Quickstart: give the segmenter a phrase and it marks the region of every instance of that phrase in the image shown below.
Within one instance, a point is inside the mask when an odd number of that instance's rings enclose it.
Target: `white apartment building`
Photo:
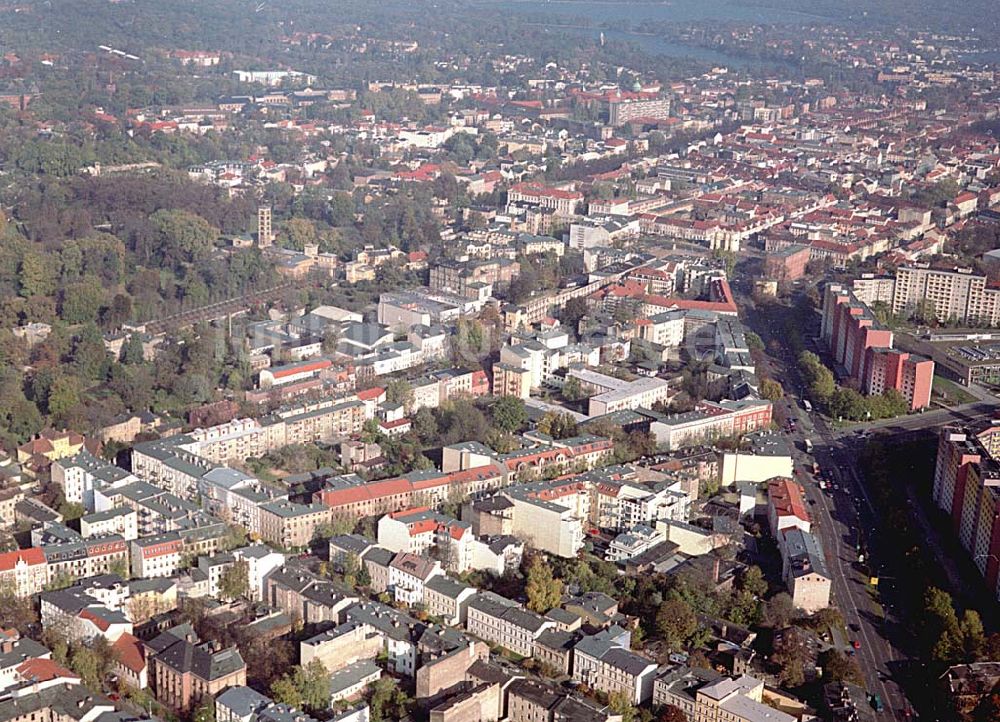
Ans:
[[[918,266],[905,266],[898,269],[893,290],[892,303],[893,313],[902,316],[910,313],[924,304],[930,305],[940,322],[955,321],[963,323],[979,320],[994,326],[1000,325],[1000,290],[986,288],[987,278],[968,269],[955,268],[949,270]]]
[[[578,379],[584,390],[595,393],[588,401],[588,415],[594,417],[625,409],[650,408],[656,403],[669,400],[674,394],[673,387],[666,380],[655,377],[645,377],[630,381],[626,381],[587,369],[573,369],[568,370],[567,377]]]
[[[425,584],[433,577],[444,574],[440,562],[404,552],[396,555],[389,564],[389,588],[396,600],[411,606],[424,603]]]
[[[56,460],[51,464],[51,479],[62,487],[67,502],[82,504],[87,511],[95,511],[94,490],[122,486],[138,480],[134,475],[93,455],[88,450],[82,450],[74,456]]]
[[[582,547],[584,538],[583,521],[587,516],[575,510],[576,499],[568,500],[561,498],[551,500],[536,498],[516,489],[504,493],[504,497],[510,500],[514,506],[513,513],[512,534],[539,550],[566,558],[573,558]]]
[[[98,537],[114,534],[120,535],[124,540],[129,541],[138,538],[138,515],[135,510],[122,506],[86,515],[80,518],[80,535],[85,538]]]
[[[444,623],[453,626],[465,624],[467,617],[468,604],[477,593],[477,589],[453,579],[445,575],[435,575],[425,583],[423,603],[425,610],[431,615],[442,619]]]
[[[657,667],[656,663],[629,650],[629,634],[616,625],[595,635],[584,637],[575,646],[573,652],[573,678],[607,694],[625,693],[633,704],[639,705],[652,697],[654,680]]]
[[[160,535],[132,540],[130,544],[131,550],[131,569],[133,576],[145,578],[164,577],[173,575],[180,566],[183,542],[177,532],[169,532]]]
[[[533,656],[534,640],[546,629],[555,627],[555,623],[525,609],[518,603],[490,592],[481,592],[473,597],[468,606],[466,629],[472,635],[526,657]]]

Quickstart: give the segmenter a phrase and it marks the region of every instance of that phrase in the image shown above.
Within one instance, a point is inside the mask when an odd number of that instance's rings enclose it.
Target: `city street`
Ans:
[[[875,513],[856,465],[864,441],[856,435],[856,429],[833,431],[819,415],[807,413],[801,401],[805,391],[796,360],[789,349],[782,347],[782,357],[766,356],[769,375],[782,383],[787,395],[779,403],[787,420],[794,421],[794,430],[788,433],[794,461],[796,480],[803,486],[813,523],[812,529],[822,544],[832,582],[832,605],[840,609],[847,627],[849,640],[861,642],[855,655],[869,692],[880,696],[885,706],[883,717],[902,721],[910,705],[901,687],[893,678],[907,657],[889,631],[897,628],[891,608],[884,608],[877,602],[865,572],[858,560],[859,530],[867,536],[876,526]],[[990,405],[970,404],[968,408],[937,411],[885,424],[870,424],[857,428],[888,429],[896,427],[912,428],[938,425],[963,416],[989,416]],[[811,471],[815,460],[829,486],[822,491]],[[805,453],[805,439],[813,443],[813,455]],[[773,332],[769,323],[764,326]]]
[[[860,647],[855,654],[869,691],[880,695],[885,705],[885,716],[903,720],[902,711],[909,707],[902,689],[892,680],[893,663],[905,656],[886,635],[886,629],[891,623],[891,611],[882,609],[872,596],[868,582],[858,562],[858,529],[870,530],[874,525],[874,514],[854,466],[859,450],[851,446],[849,441],[835,438],[820,418],[809,415],[798,404],[792,403],[789,415],[796,423],[795,432],[789,435],[795,447],[793,453],[798,481],[802,484],[814,522],[813,531],[821,542],[832,579],[833,603],[842,611],[850,639],[860,641]],[[820,489],[810,467],[814,458],[830,485],[826,491]],[[807,455],[803,450],[806,437],[814,444],[814,456]]]

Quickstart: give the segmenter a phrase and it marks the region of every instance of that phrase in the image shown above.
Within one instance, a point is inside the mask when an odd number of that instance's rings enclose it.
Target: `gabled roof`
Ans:
[[[112,652],[117,660],[128,669],[136,673],[140,673],[146,666],[143,643],[137,638],[131,634],[124,632],[112,646]]]

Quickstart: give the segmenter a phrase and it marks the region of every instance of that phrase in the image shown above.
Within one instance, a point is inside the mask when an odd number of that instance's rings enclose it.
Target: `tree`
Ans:
[[[271,695],[276,701],[313,711],[319,711],[327,708],[329,701],[329,676],[322,662],[317,658],[304,667],[297,665],[271,685]]]
[[[38,616],[35,612],[31,597],[20,597],[15,594],[12,583],[0,584],[0,617],[5,625],[18,629],[25,636],[30,627],[38,621]]]
[[[385,391],[387,402],[401,405],[408,410],[412,407],[414,396],[413,386],[404,379],[396,378],[389,381],[386,385]]]
[[[295,676],[301,692],[303,706],[308,710],[319,711],[326,709],[329,703],[329,676],[323,663],[319,659],[314,659],[305,666],[296,668]]]
[[[563,397],[570,401],[577,401],[585,397],[586,395],[578,378],[574,376],[567,379],[562,389],[562,393]]]
[[[739,585],[740,589],[757,598],[763,597],[769,587],[761,569],[755,565],[747,568],[742,574],[739,581]]]
[[[70,669],[80,676],[83,682],[88,686],[95,689],[100,689],[111,670],[114,660],[114,655],[110,644],[105,637],[98,635],[86,645],[81,643],[72,645],[69,656],[69,663]]]
[[[129,335],[121,350],[121,362],[128,365],[138,365],[144,362],[144,354],[142,340],[137,334],[134,333]]]
[[[924,596],[924,625],[925,643],[929,648],[931,657],[936,661],[951,665],[961,658],[964,648],[961,628],[953,604],[951,595],[936,587],[929,587]]]
[[[273,682],[270,688],[270,696],[277,702],[298,708],[302,708],[302,695],[298,687],[290,675],[286,674]]]
[[[188,211],[177,209],[170,210],[162,209],[152,214],[149,219],[158,236],[159,245],[155,252],[161,260],[176,265],[182,263],[194,263],[205,260],[213,247],[219,232],[204,219],[197,215]]]
[[[57,510],[63,517],[65,521],[70,521],[81,518],[86,511],[82,504],[74,502],[63,501],[63,503],[59,505]]]
[[[91,275],[80,281],[66,285],[60,295],[59,313],[62,319],[71,324],[93,322],[97,321],[102,307],[106,300],[106,291],[99,280]]]
[[[21,296],[27,298],[38,296],[50,296],[55,292],[56,286],[55,266],[48,261],[42,253],[30,252],[22,257],[18,273],[18,277]]]
[[[578,425],[573,415],[565,412],[557,412],[549,411],[539,420],[537,428],[539,432],[546,434],[558,440],[574,437],[578,434]]]
[[[687,665],[692,668],[703,669],[713,669],[713,665],[704,652],[700,649],[696,649],[688,657]]]
[[[82,378],[94,381],[103,380],[109,369],[110,361],[101,332],[94,323],[87,323],[80,330],[74,339],[73,348],[73,365]]]
[[[963,614],[959,625],[966,661],[971,662],[979,661],[986,642],[984,629],[979,612],[968,608]]]
[[[768,626],[778,629],[786,626],[796,617],[796,609],[793,601],[790,595],[782,591],[766,602],[764,613],[764,618]]]
[[[671,599],[661,604],[656,615],[656,628],[663,639],[671,649],[680,649],[684,642],[697,630],[697,617],[689,604],[679,599]]]
[[[65,419],[67,413],[80,403],[80,392],[78,379],[74,376],[61,375],[55,379],[49,392],[47,402],[49,413],[56,418]]]
[[[368,702],[370,722],[385,722],[405,717],[411,701],[401,687],[391,677],[381,677],[369,686]]]
[[[528,599],[528,608],[538,613],[544,613],[557,606],[562,601],[563,581],[554,578],[551,567],[546,561],[541,554],[534,554],[528,569],[525,591]]]
[[[112,330],[118,330],[131,318],[133,309],[131,297],[127,294],[119,293],[113,297],[111,305],[106,310],[102,317],[102,323],[108,328]]]
[[[844,654],[840,650],[830,649],[821,654],[816,663],[823,669],[824,680],[831,682],[839,682],[844,681],[859,684],[864,684],[864,678],[856,662]]]
[[[569,299],[563,308],[560,317],[562,324],[566,326],[576,333],[580,322],[586,315],[588,311],[586,300],[581,297],[577,297]]]
[[[760,391],[761,395],[766,399],[776,403],[782,399],[784,395],[784,389],[780,383],[771,379],[764,379],[761,384]]]
[[[688,722],[686,714],[679,708],[668,703],[661,708],[657,717],[657,722]]]
[[[316,243],[318,238],[316,228],[314,223],[308,219],[302,218],[293,218],[285,223],[285,229],[288,239],[290,247],[297,250],[303,250],[305,246]]]
[[[857,420],[864,418],[869,410],[867,400],[857,391],[851,388],[837,387],[827,401],[828,412],[831,416]]]
[[[219,581],[219,589],[222,599],[232,600],[248,596],[249,592],[249,566],[246,560],[240,559],[222,572]]]
[[[912,320],[917,323],[926,325],[933,324],[937,321],[937,314],[935,302],[931,299],[920,299],[914,308],[912,315]]]
[[[215,702],[211,695],[207,695],[201,702],[192,715],[192,722],[216,722],[215,709]]]
[[[527,422],[528,417],[523,400],[514,396],[503,396],[494,403],[490,410],[495,425],[501,430],[508,433],[512,433],[521,429]]]
[[[809,662],[808,651],[808,643],[805,631],[797,627],[790,627],[776,640],[775,649],[771,661],[780,667],[779,678],[783,685],[796,688],[805,682],[805,666]]]
[[[633,722],[636,718],[637,710],[627,692],[621,690],[617,690],[608,695],[608,706],[612,712],[622,716],[622,722]]]

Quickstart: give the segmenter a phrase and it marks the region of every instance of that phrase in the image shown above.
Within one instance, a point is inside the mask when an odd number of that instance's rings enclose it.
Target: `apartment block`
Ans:
[[[130,542],[131,558],[131,571],[134,576],[146,578],[171,576],[180,566],[182,552],[184,548],[184,543],[178,532],[169,532],[164,534],[136,539]]]
[[[28,548],[0,554],[0,586],[11,589],[17,597],[26,597],[41,592],[49,580],[49,570],[45,555],[40,548]]]
[[[53,462],[50,469],[52,480],[60,485],[67,501],[83,505],[87,511],[94,511],[94,489],[121,486],[138,480],[134,475],[93,455],[87,449],[83,449],[75,455],[58,459]]]
[[[835,283],[825,288],[823,303],[822,336],[836,361],[866,394],[877,395],[893,388],[905,397],[911,411],[929,406],[934,372],[934,362],[927,358],[893,349],[893,333],[879,322],[866,304],[862,303],[852,292]]]
[[[300,504],[286,500],[278,500],[259,505],[260,522],[260,535],[263,540],[286,549],[299,549],[307,546],[314,536],[317,527],[330,521],[330,508],[324,505],[316,503]]]
[[[555,623],[525,609],[518,603],[490,592],[480,592],[469,602],[466,627],[469,633],[490,643],[498,645],[524,657],[533,656],[534,642],[542,632],[555,626]]]
[[[333,672],[361,659],[374,658],[381,651],[383,644],[382,638],[373,627],[358,621],[351,621],[299,642],[299,646],[301,665],[306,666],[314,660],[320,661],[329,672]]]
[[[940,431],[933,489],[934,502],[949,516],[953,530],[985,580],[987,588],[1000,600],[1000,466],[986,447],[995,445],[1000,429],[991,426],[977,433],[953,427],[945,427]]]
[[[624,693],[632,704],[639,705],[652,698],[654,679],[657,667],[656,663],[628,649],[630,635],[615,625],[596,635],[585,637],[575,645],[573,656],[573,677],[592,688],[608,694]]]
[[[980,322],[993,326],[1000,325],[1000,290],[987,288],[987,278],[968,269],[958,268],[943,269],[915,265],[902,267],[897,270],[892,300],[892,312],[898,315],[908,315],[919,309],[934,313],[938,321],[963,323]]]
[[[815,536],[796,527],[792,527],[782,530],[779,548],[783,563],[783,577],[796,607],[810,614],[828,607],[830,603],[832,581],[820,542]]]

